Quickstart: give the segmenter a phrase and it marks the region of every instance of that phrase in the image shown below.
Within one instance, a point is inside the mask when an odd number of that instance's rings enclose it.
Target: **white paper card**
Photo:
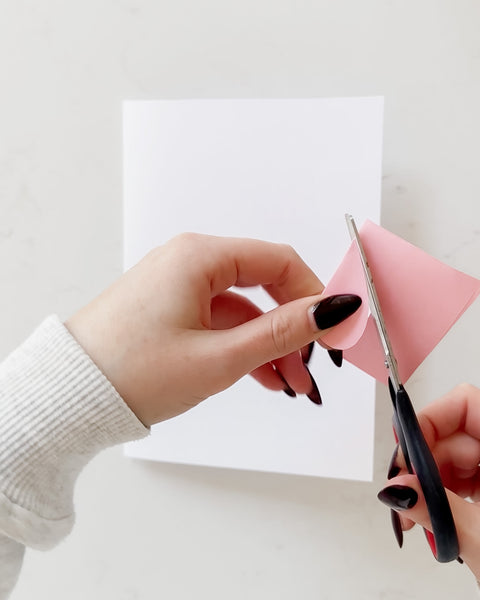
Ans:
[[[367,218],[379,223],[380,205],[383,98],[131,101],[124,104],[124,221],[125,269],[139,261],[147,251],[181,232],[190,231],[226,236],[252,237],[291,244],[325,283],[334,272],[350,243],[344,220],[344,212],[352,213],[360,224]],[[149,439],[126,445],[126,453],[133,457],[171,462],[370,481],[373,469],[374,411],[375,381],[347,363],[340,369],[334,366],[326,352],[316,345],[310,367],[322,394],[323,406],[315,406],[304,395],[293,399],[282,392],[267,391],[248,376],[189,412],[155,426]],[[273,302],[260,290],[244,291],[265,310],[272,308]]]

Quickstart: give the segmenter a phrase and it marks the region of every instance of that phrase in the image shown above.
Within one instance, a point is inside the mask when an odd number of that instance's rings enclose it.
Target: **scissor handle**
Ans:
[[[448,562],[458,559],[459,553],[458,539],[455,524],[451,510],[438,468],[421,429],[411,401],[402,384],[395,392],[390,384],[390,389],[396,410],[397,434],[410,472],[415,473],[420,483],[425,499],[433,530],[433,534],[425,530],[426,535],[435,558],[440,562]]]

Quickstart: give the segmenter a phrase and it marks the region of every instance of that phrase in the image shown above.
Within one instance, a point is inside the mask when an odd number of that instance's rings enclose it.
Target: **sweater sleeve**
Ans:
[[[83,350],[56,316],[51,316],[45,320],[29,338],[0,365],[0,582],[0,598],[7,597],[8,593],[4,586],[12,587],[20,569],[24,546],[40,549],[50,549],[70,532],[74,521],[73,498],[74,484],[80,472],[90,459],[103,449],[121,443],[145,437],[150,432],[136,417],[111,384]]]

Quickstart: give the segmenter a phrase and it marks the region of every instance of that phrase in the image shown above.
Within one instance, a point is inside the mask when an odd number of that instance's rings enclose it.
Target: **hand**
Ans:
[[[447,395],[428,406],[418,414],[418,419],[424,435],[438,465],[455,521],[460,547],[460,556],[480,581],[480,500],[480,389],[464,384],[457,387]],[[431,531],[431,525],[426,505],[418,480],[415,475],[407,474],[403,457],[400,450],[393,458],[389,471],[389,486],[379,493],[379,498],[391,508],[401,512],[400,517],[402,529],[407,531],[417,523]]]
[[[209,396],[227,388],[249,372],[267,388],[309,394],[314,383],[298,351],[322,336],[322,331],[346,318],[359,307],[361,300],[356,296],[338,296],[320,300],[324,286],[290,246],[255,240],[213,237],[196,234],[182,234],[150,253],[96,299],[66,321],[66,326],[140,419],[147,426],[184,412]],[[241,287],[262,285],[280,306],[265,314],[246,298],[229,290],[233,286]]]

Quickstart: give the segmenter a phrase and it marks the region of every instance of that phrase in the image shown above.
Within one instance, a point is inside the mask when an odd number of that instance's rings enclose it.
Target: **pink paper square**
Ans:
[[[480,281],[457,270],[439,261],[413,245],[370,221],[366,221],[360,230],[360,235],[370,267],[387,328],[398,363],[400,378],[405,382],[476,298],[480,292]],[[344,349],[344,358],[381,382],[387,383],[388,373],[384,363],[384,356],[374,321],[369,309],[367,288],[357,247],[352,243],[340,266],[326,287],[325,294],[354,293],[362,297],[362,307],[351,317],[323,337],[323,341],[333,348]]]

